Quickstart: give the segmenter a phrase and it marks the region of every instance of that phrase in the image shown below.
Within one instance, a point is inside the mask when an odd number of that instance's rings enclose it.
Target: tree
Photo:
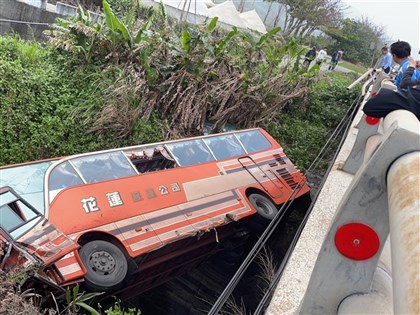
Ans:
[[[322,29],[322,31],[335,40],[334,48],[342,48],[345,52],[346,59],[352,62],[360,62],[367,66],[370,66],[372,53],[372,48],[374,54],[376,49],[377,53],[380,53],[378,49],[383,41],[384,31],[383,27],[375,25],[367,18],[363,18],[359,20],[352,19],[344,19],[340,27],[327,27]]]
[[[283,33],[286,35],[291,35],[296,37],[300,37],[311,34],[315,30],[320,29],[321,26],[327,26],[332,27],[338,25],[342,18],[342,14],[341,12],[343,8],[340,0],[274,0],[272,1],[277,2],[281,5],[278,16],[282,8],[286,8],[286,12],[285,21],[283,29]]]

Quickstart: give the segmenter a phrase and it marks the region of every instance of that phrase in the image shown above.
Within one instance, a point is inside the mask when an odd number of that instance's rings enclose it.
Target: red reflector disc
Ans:
[[[366,117],[366,123],[370,125],[376,125],[378,122],[379,124],[380,118],[373,117],[367,116]]]
[[[373,97],[377,95],[377,92],[372,92],[371,95]]]
[[[378,251],[380,243],[379,239],[375,231],[367,225],[359,223],[351,223],[343,226],[338,229],[335,235],[335,243],[336,247],[341,254],[348,258],[355,260],[365,260],[370,258],[374,256]]]

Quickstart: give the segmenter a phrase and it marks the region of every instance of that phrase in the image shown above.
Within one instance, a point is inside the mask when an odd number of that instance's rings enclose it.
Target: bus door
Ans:
[[[266,193],[273,198],[277,198],[281,197],[284,193],[279,184],[276,184],[274,180],[277,179],[279,180],[275,173],[270,170],[265,171],[261,168],[259,164],[254,161],[250,156],[246,156],[238,158],[238,161],[249,173],[261,186]]]
[[[23,248],[21,252],[26,252],[39,258],[45,265],[49,265],[60,259],[69,253],[77,250],[80,246],[64,234],[53,225],[34,208],[28,203],[17,195],[10,187],[0,188],[0,226],[3,236],[8,235],[11,242],[17,247]]]

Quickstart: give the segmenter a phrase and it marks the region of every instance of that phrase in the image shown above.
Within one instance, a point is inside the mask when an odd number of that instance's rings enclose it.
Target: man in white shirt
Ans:
[[[327,55],[327,49],[325,48],[323,49],[321,49],[318,53],[316,58],[316,62],[318,65],[322,65],[321,64],[324,60]]]

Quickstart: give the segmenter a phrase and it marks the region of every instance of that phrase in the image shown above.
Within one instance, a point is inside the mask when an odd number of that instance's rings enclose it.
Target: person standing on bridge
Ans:
[[[388,47],[384,46],[381,50],[383,57],[384,55],[382,62],[382,68],[384,72],[388,74],[390,71],[390,70],[392,63],[392,54],[388,51]]]
[[[409,43],[404,41],[397,41],[390,45],[391,52],[394,62],[399,63],[400,67],[399,71],[393,83],[397,86],[398,89],[400,89],[400,84],[403,74],[406,70],[408,67],[409,60],[408,56],[409,57],[411,53],[411,47]],[[416,79],[417,75],[417,72],[415,72],[412,77],[412,79]]]
[[[378,94],[367,101],[363,109],[364,113],[369,116],[381,118],[386,116],[392,111],[400,109],[407,110],[413,113],[420,121],[420,77],[413,80],[412,77],[417,75],[414,73],[419,70],[417,65],[420,65],[420,61],[416,61],[412,58],[408,56],[407,69],[403,74],[400,81],[400,90],[396,91],[388,89],[381,89]]]

